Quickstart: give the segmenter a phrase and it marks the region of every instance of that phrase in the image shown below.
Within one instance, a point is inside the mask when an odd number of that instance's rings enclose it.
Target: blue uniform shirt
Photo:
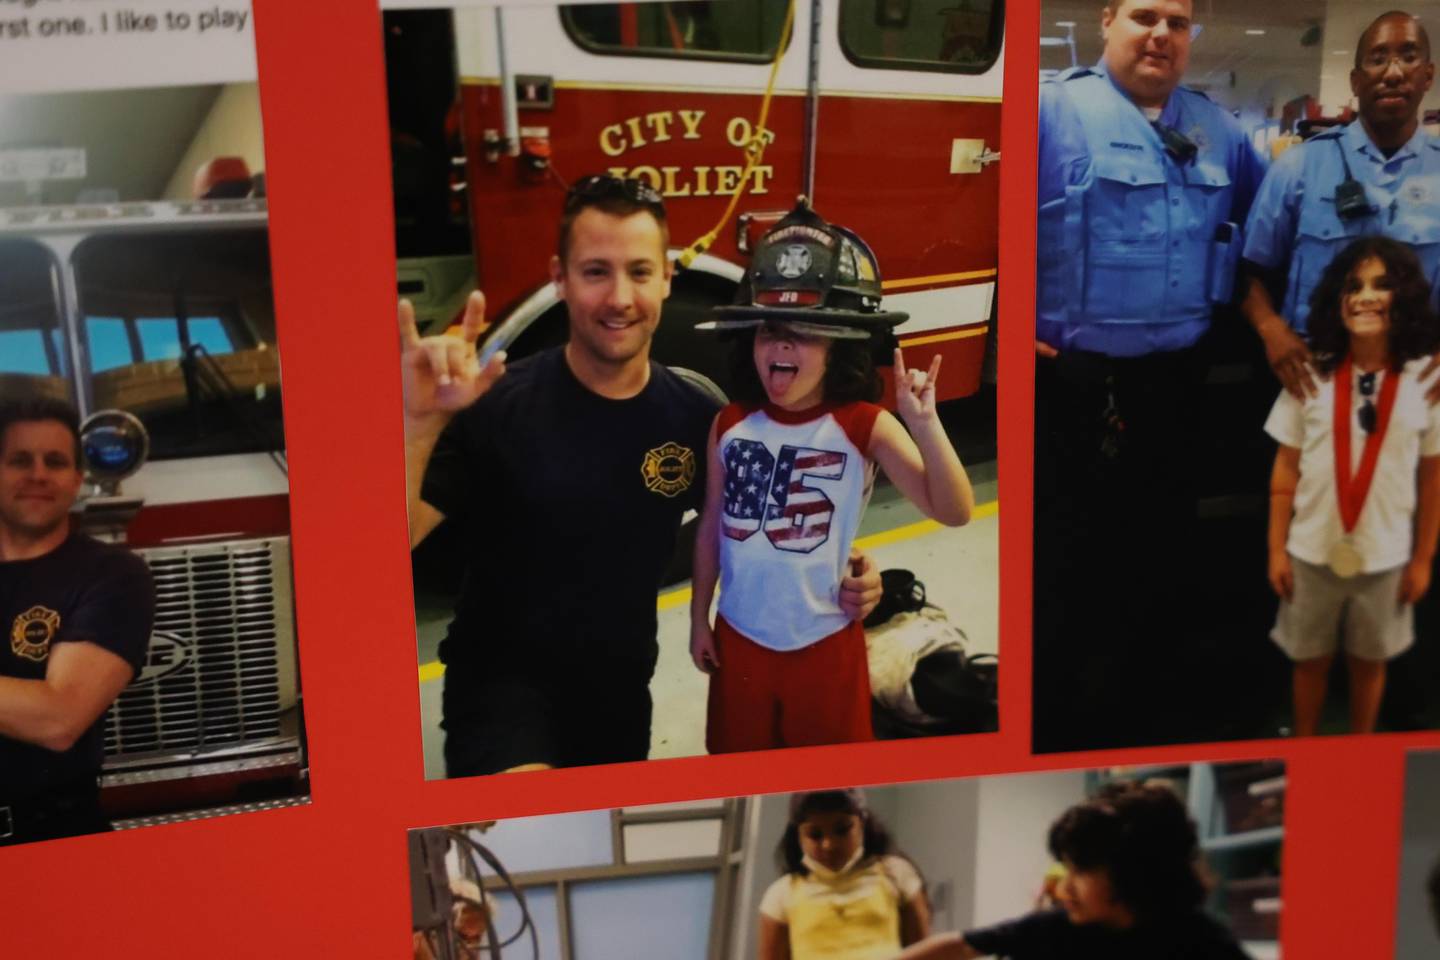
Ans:
[[[1311,295],[1326,267],[1338,252],[1359,236],[1382,234],[1412,246],[1434,291],[1440,278],[1440,142],[1422,129],[1388,159],[1373,143],[1358,120],[1336,130],[1329,130],[1281,154],[1265,178],[1247,223],[1243,258],[1267,269],[1286,272],[1286,292],[1278,309],[1296,331],[1306,333]],[[1342,220],[1335,211],[1334,192],[1346,177],[1342,153],[1354,177],[1363,185],[1374,212],[1362,218]]]
[[[1039,204],[1037,258],[1037,338],[1061,350],[1080,349],[1116,356],[1135,356],[1191,346],[1207,329],[1214,304],[1230,301],[1240,246],[1239,227],[1264,173],[1260,159],[1232,116],[1203,95],[1182,87],[1171,93],[1158,122],[1189,138],[1199,150],[1191,163],[1174,160],[1146,115],[1111,81],[1102,64],[1071,70],[1042,85],[1039,118]]]

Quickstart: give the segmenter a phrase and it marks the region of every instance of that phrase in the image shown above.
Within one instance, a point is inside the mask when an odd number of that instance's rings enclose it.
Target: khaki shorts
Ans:
[[[1346,578],[1337,577],[1328,567],[1308,563],[1291,555],[1294,582],[1293,601],[1281,600],[1271,637],[1292,660],[1309,660],[1331,655],[1341,648],[1356,658],[1373,661],[1393,659],[1413,644],[1413,605],[1400,603],[1396,600],[1404,567]]]

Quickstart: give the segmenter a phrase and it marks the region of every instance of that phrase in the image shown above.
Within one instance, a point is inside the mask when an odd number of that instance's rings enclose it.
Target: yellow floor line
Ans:
[[[943,525],[936,521],[928,519],[857,539],[855,544],[858,549],[865,551],[919,537],[941,529]],[[689,603],[692,595],[691,588],[687,585],[660,594],[657,599],[657,610],[663,612]],[[419,682],[423,684],[440,678],[444,672],[444,665],[436,660],[419,666]],[[987,518],[998,514],[998,501],[977,505],[972,515],[972,521]]]

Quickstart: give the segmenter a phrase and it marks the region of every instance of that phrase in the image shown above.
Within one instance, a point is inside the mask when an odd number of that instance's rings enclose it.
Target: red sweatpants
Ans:
[[[754,643],[717,615],[714,634],[720,666],[710,677],[706,739],[711,754],[872,740],[871,695],[863,625],[856,622],[799,651],[777,652]]]

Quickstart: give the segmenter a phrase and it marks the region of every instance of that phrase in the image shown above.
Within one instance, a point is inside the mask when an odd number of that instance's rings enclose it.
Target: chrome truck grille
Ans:
[[[156,617],[146,667],[118,699],[107,717],[105,731],[106,768],[129,767],[133,762],[192,760],[206,755],[243,753],[249,744],[274,744],[282,735],[282,714],[296,703],[297,696],[290,558],[288,537],[136,550],[152,570],[156,589]]]

